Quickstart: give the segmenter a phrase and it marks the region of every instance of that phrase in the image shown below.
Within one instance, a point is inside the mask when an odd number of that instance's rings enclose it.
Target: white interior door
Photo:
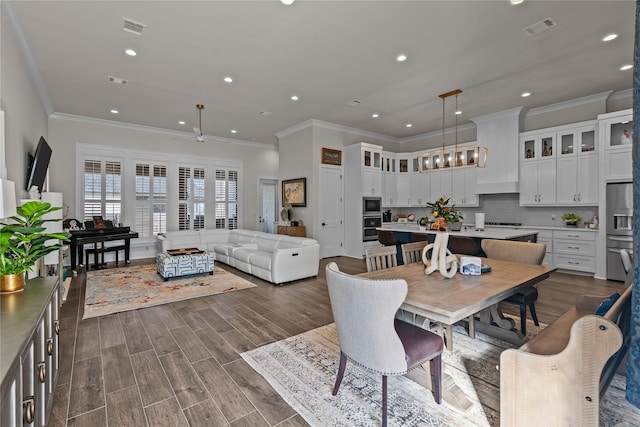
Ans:
[[[320,258],[326,258],[336,256],[344,255],[344,229],[343,184],[343,175],[342,168],[328,167],[321,167],[320,174],[320,223],[319,232]]]
[[[257,230],[269,233],[275,233],[277,198],[277,179],[267,179],[259,178],[259,212]]]

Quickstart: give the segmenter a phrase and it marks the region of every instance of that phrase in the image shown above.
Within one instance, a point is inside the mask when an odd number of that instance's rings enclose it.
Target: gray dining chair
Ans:
[[[630,250],[626,249],[621,249],[620,252],[623,268],[625,272],[625,284],[630,284],[632,279],[632,255]]]
[[[365,253],[366,265],[368,272],[389,268],[397,266],[397,251],[396,246],[385,246],[383,247],[366,249]]]
[[[386,280],[375,280],[349,275],[340,271],[336,263],[332,262],[326,266],[326,275],[331,305],[339,342],[340,358],[336,380],[332,394],[337,394],[344,375],[347,359],[364,368],[373,372],[382,374],[382,426],[387,427],[387,377],[401,375],[430,361],[432,376],[434,398],[437,403],[441,404],[442,367],[441,354],[443,350],[443,340],[439,335],[394,318],[396,312],[406,297],[408,286],[404,279]]]
[[[546,252],[546,245],[541,243],[524,242],[504,240],[484,239],[481,243],[482,248],[488,258],[534,265],[541,265]],[[539,323],[535,309],[535,302],[538,297],[538,292],[536,286],[531,286],[511,296],[502,301],[514,304],[519,305],[520,309],[521,333],[526,336],[526,312],[528,306],[535,325],[539,327]]]
[[[423,250],[427,243],[426,241],[416,241],[418,242],[406,243],[402,244],[401,247],[403,262],[405,265],[411,263],[418,262],[422,262],[422,254]]]

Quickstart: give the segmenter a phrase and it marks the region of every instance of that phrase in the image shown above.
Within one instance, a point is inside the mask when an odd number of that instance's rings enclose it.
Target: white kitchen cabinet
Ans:
[[[397,205],[400,206],[407,207],[412,205],[411,184],[411,165],[412,159],[410,154],[398,154],[397,157],[398,164],[397,183]]]
[[[595,122],[573,129],[569,129],[558,133],[559,151],[557,161],[557,204],[569,206],[576,205],[588,205],[592,206],[598,204],[598,180],[599,160],[597,151],[596,130]]]
[[[553,230],[553,244],[554,264],[555,268],[582,272],[587,273],[594,273],[595,269],[596,233],[591,231],[577,230]]]
[[[599,135],[604,141],[604,177],[606,182],[627,181],[632,180],[632,154],[631,133],[633,126],[633,121],[632,110],[624,110],[619,112],[603,114],[598,116],[599,122]]]
[[[397,205],[397,190],[396,163],[397,161],[395,153],[383,152],[382,155],[382,194],[383,206],[389,207]]]
[[[546,250],[544,258],[542,264],[548,266],[552,268],[554,267],[553,250],[553,232],[550,230],[540,230],[537,237],[537,243],[542,243],[546,245]]]
[[[535,206],[554,205],[556,201],[556,159],[555,155],[556,149],[556,132],[533,132],[520,135],[520,206]]]
[[[446,199],[451,197],[452,191],[452,174],[450,169],[445,170],[435,171],[430,172],[430,201],[434,201],[442,197]]]
[[[475,207],[479,206],[479,197],[476,192],[477,180],[477,169],[473,167],[457,169],[452,171],[451,189],[452,201],[457,207]]]

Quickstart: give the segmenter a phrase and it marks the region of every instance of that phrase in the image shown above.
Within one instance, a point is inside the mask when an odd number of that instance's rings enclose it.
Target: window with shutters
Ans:
[[[178,202],[178,230],[199,230],[205,228],[205,168],[178,167],[178,189],[179,193]]]
[[[107,161],[86,159],[84,162],[84,220],[92,220],[94,216],[102,216],[105,220],[110,220],[115,223],[120,222],[122,201],[122,186],[121,161]]]
[[[234,229],[238,228],[238,171],[234,170],[216,169],[215,172],[215,229]]]
[[[135,228],[141,237],[147,237],[161,233],[166,232],[166,219],[167,191],[166,187],[167,173],[167,166],[136,163],[135,186]]]

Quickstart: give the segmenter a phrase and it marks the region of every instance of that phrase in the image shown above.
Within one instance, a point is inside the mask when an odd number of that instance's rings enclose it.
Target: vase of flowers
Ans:
[[[433,215],[434,219],[431,225],[431,229],[435,230],[446,231],[449,226],[452,229],[460,230],[462,225],[460,221],[463,217],[458,209],[457,210],[454,204],[449,205],[450,199],[442,197],[434,202],[428,202],[427,205],[431,210],[431,214]]]

